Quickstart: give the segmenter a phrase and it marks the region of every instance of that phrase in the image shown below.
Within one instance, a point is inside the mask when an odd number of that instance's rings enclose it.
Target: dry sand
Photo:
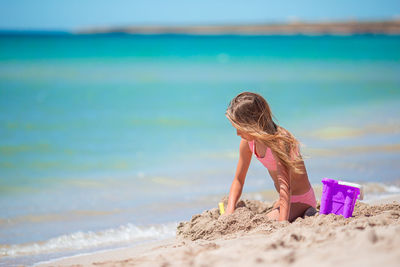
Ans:
[[[265,215],[272,205],[261,202],[244,200],[240,202],[234,214],[220,216],[217,209],[212,209],[192,217],[191,221],[181,223],[177,229],[177,238],[143,246],[70,258],[57,261],[40,266],[264,266],[365,266],[400,266],[400,196],[385,201],[371,205],[358,202],[356,206],[352,217],[347,219],[333,214],[308,216],[298,219],[292,223],[284,222],[269,221]]]

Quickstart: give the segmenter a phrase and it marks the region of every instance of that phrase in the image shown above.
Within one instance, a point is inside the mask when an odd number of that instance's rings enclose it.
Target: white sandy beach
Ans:
[[[230,216],[218,216],[218,211],[213,209],[194,216],[191,221],[183,223],[178,227],[177,238],[152,243],[141,246],[67,258],[40,264],[41,267],[48,266],[264,266],[379,266],[398,266],[400,259],[400,194],[368,204],[357,202],[352,218],[347,219],[332,214],[328,215],[316,215],[297,219],[294,223],[283,222],[283,223],[267,221],[264,216],[270,205],[256,201],[247,201]]]

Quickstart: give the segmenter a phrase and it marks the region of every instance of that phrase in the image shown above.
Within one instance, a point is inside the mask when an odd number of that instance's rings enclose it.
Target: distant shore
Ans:
[[[285,23],[263,24],[231,25],[207,25],[185,26],[155,26],[157,25],[141,26],[111,27],[98,27],[82,29],[72,32],[78,34],[100,34],[115,33],[138,34],[179,34],[202,35],[294,35],[298,34],[313,35],[329,34],[338,35],[365,34],[380,34],[395,35],[400,34],[400,20],[391,20],[389,21],[366,21],[322,22],[318,23],[298,22]]]

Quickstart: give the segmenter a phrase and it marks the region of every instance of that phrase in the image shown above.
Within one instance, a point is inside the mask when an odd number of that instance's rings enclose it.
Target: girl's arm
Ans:
[[[279,221],[284,221],[289,219],[290,209],[290,199],[291,195],[290,174],[286,166],[283,165],[280,160],[277,160],[277,176],[279,187]]]
[[[239,159],[234,179],[231,186],[229,196],[228,202],[228,206],[226,212],[228,215],[234,212],[237,202],[241,195],[246,176],[249,166],[251,161],[252,153],[246,140],[242,139],[240,143],[240,152]]]

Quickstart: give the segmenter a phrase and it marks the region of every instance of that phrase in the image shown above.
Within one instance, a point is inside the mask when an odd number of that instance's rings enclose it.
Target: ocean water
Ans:
[[[400,36],[366,35],[342,36],[202,36],[167,35],[22,35],[2,34],[0,41],[0,266],[30,264],[58,257],[129,245],[174,236],[176,223],[206,209],[215,207],[221,197],[227,194],[236,168],[239,138],[224,114],[229,101],[242,90],[261,93],[269,103],[278,123],[292,132],[302,143],[310,182],[318,187],[322,178],[327,177],[365,184],[368,188],[365,200],[399,192],[400,128]],[[250,194],[272,189],[273,185],[265,169],[253,159],[246,181],[244,192]]]

